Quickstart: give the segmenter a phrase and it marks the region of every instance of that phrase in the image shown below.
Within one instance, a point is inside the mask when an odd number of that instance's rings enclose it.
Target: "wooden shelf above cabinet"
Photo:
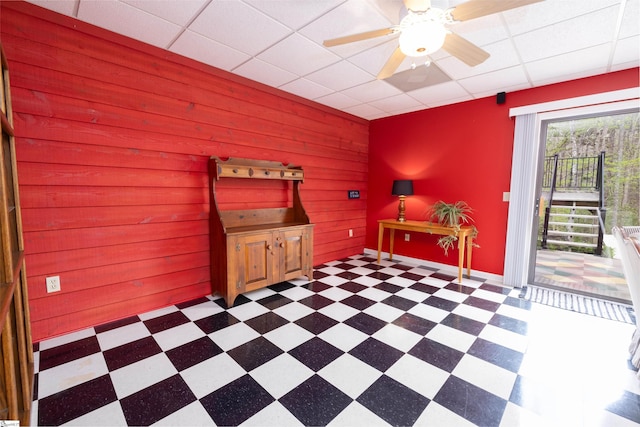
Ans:
[[[269,161],[262,161],[246,159],[239,159],[231,158],[224,160],[213,156],[212,160],[216,162],[215,175],[215,179],[226,178],[241,178],[264,179],[304,181],[304,173],[301,167],[291,166],[287,166],[282,163]]]

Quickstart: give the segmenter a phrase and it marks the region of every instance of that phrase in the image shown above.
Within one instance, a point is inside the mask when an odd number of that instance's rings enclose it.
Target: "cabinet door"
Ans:
[[[273,261],[274,255],[273,232],[236,236],[231,237],[228,241],[228,257],[229,261],[228,272],[228,286],[234,286],[239,294],[240,293],[260,288],[272,283],[274,263]]]
[[[292,229],[280,231],[276,237],[276,245],[280,252],[280,273],[277,281],[289,280],[301,276],[303,269],[303,263],[306,246],[306,228],[294,228]]]

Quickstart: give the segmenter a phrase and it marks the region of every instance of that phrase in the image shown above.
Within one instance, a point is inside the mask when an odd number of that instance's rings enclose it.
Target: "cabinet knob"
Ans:
[[[271,244],[268,244],[267,246],[267,250],[272,250],[272,248],[273,248]]]
[[[280,248],[283,248],[284,246],[284,242],[281,242],[279,245]]]

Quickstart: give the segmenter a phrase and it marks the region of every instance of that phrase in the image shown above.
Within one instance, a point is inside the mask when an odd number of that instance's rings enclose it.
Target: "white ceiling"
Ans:
[[[635,67],[640,64],[640,0],[551,0],[456,24],[452,30],[492,54],[489,59],[476,67],[470,67],[440,49],[430,59],[452,80],[432,86],[404,92],[385,81],[376,80],[376,76],[397,45],[397,35],[392,35],[330,48],[322,46],[323,40],[365,31],[389,27],[399,23],[402,0],[27,0],[32,3],[233,73],[367,119],[374,119],[548,84]],[[411,70],[412,61],[407,57],[397,71]],[[463,2],[459,0],[439,0],[454,6]]]

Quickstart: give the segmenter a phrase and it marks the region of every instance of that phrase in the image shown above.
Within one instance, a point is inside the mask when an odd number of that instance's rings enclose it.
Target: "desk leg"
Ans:
[[[380,222],[379,226],[378,237],[378,246],[377,263],[380,264],[381,253],[383,240],[384,230],[384,226]]]
[[[395,229],[391,228],[390,229],[390,233],[389,252],[389,260],[392,260],[393,255],[394,237],[395,233]]]
[[[467,275],[470,279],[471,267],[472,252],[473,242],[473,237],[470,236],[467,240]]]
[[[463,235],[458,237],[458,250],[459,254],[458,267],[458,282],[461,283],[462,281],[462,274],[464,265],[465,245],[466,236],[464,235]]]

